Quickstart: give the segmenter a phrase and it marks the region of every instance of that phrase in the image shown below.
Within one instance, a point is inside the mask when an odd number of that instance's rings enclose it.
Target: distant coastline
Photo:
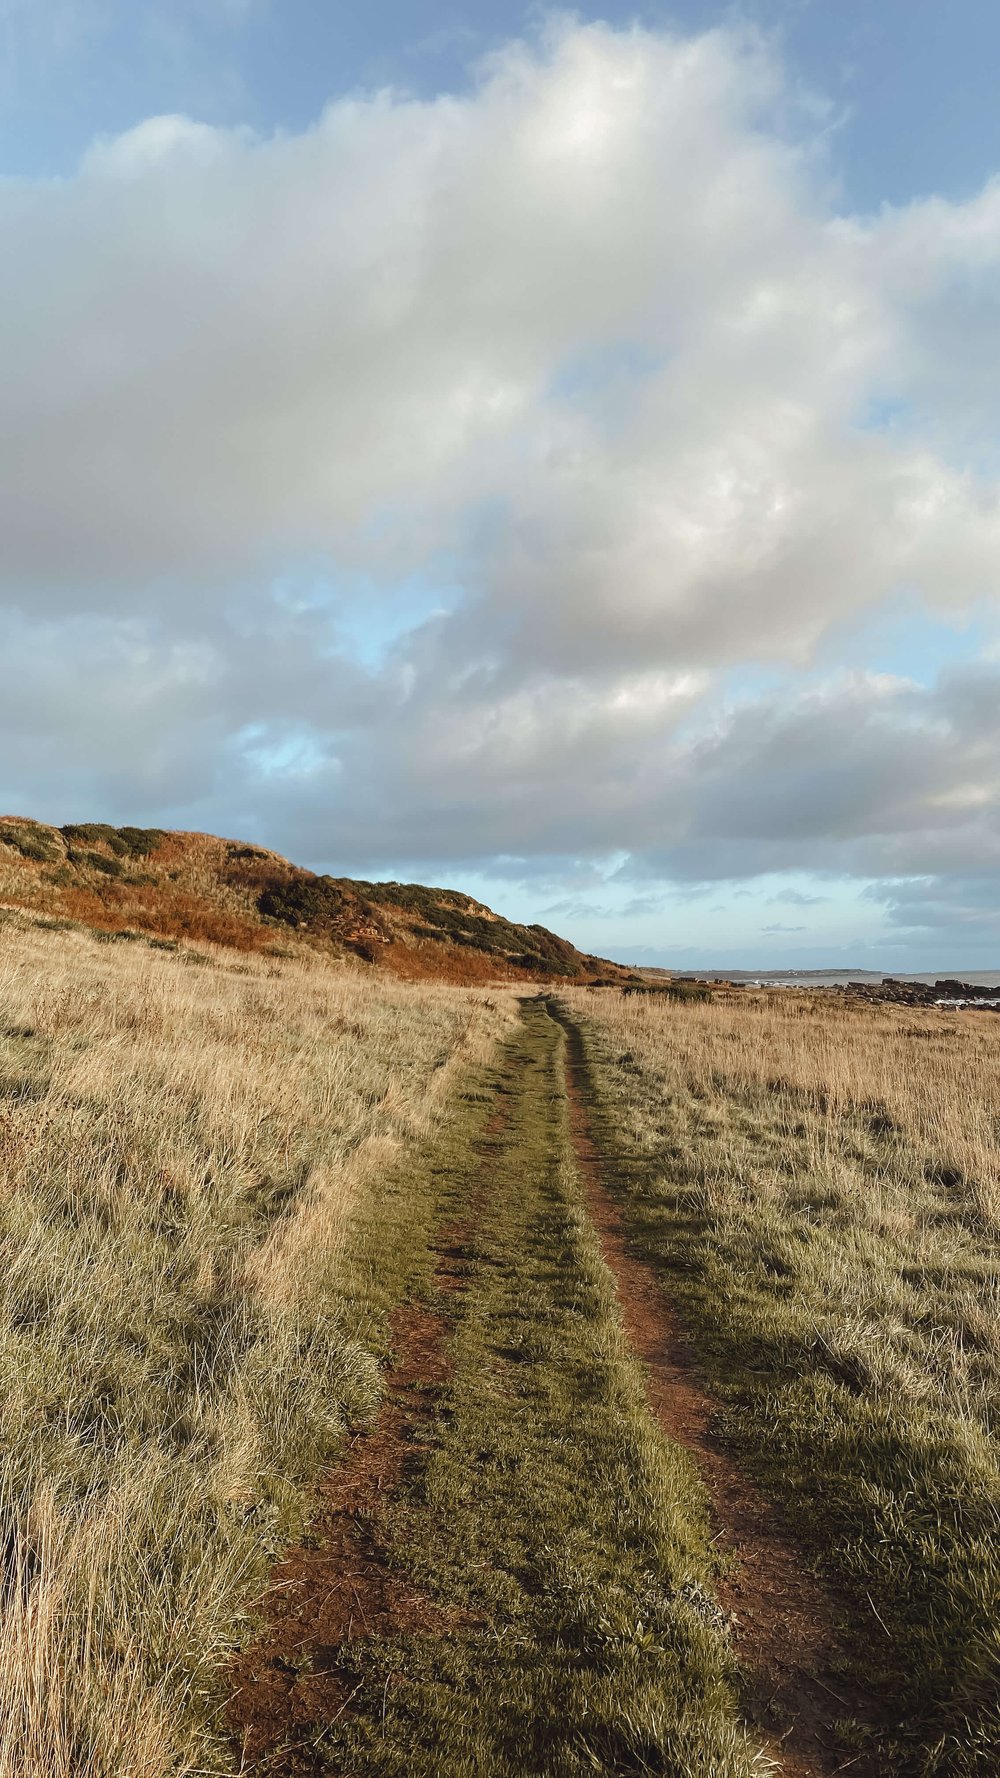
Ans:
[[[838,970],[728,970],[722,969],[644,970],[646,974],[655,974],[677,980],[729,981],[762,986],[844,986],[854,981],[874,985],[890,980],[932,985],[939,980],[950,979],[976,986],[1000,989],[1000,970],[980,970],[965,968],[946,968],[920,973],[869,970],[860,968]]]

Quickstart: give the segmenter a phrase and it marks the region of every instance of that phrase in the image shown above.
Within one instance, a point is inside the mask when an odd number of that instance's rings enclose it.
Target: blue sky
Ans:
[[[372,8],[245,0],[0,0],[0,341],[7,393],[0,421],[0,623],[8,691],[0,717],[0,802],[45,818],[153,820],[258,839],[320,869],[451,882],[608,955],[737,967],[857,964],[901,970],[1000,966],[1000,457],[997,440],[1000,291],[1000,12],[986,4],[785,0],[574,11],[401,3]]]
[[[2,143],[8,172],[65,172],[96,134],[122,132],[149,115],[184,110],[212,122],[297,131],[311,124],[333,96],[355,87],[401,86],[426,95],[467,88],[475,61],[515,36],[535,29],[544,9],[496,4],[444,5],[438,0],[396,0],[370,7],[303,0],[175,0],[171,5],[125,0],[8,0],[0,7],[5,69]],[[866,210],[931,194],[967,197],[1000,167],[1000,111],[996,99],[1000,46],[1000,11],[983,0],[836,0],[767,0],[732,7],[680,0],[671,6],[567,8],[579,17],[693,32],[747,19],[775,37],[793,73],[826,108],[834,143],[833,170],[853,205]]]

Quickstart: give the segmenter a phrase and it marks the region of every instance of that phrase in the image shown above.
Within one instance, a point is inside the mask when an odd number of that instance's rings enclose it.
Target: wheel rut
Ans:
[[[844,1753],[834,1727],[839,1718],[876,1728],[881,1720],[871,1697],[840,1676],[845,1652],[836,1632],[834,1599],[810,1569],[777,1513],[716,1438],[712,1429],[719,1405],[703,1386],[678,1318],[665,1295],[658,1273],[628,1242],[619,1208],[607,1187],[590,1111],[590,1088],[579,1032],[557,1006],[549,1009],[566,1034],[566,1082],[570,1138],[589,1213],[615,1281],[625,1332],[644,1366],[651,1411],[669,1437],[690,1451],[709,1490],[719,1546],[732,1558],[732,1569],[715,1583],[718,1599],[734,1621],[734,1644],[745,1675],[748,1711],[767,1736],[766,1749],[785,1778],[830,1778],[849,1771],[853,1778],[875,1778],[866,1756]]]
[[[468,1152],[469,1192],[460,1217],[440,1227],[432,1243],[434,1289],[429,1298],[400,1305],[391,1319],[395,1357],[375,1423],[352,1432],[345,1453],[319,1484],[307,1533],[280,1561],[258,1609],[262,1629],[232,1663],[228,1722],[241,1773],[260,1778],[329,1778],[331,1767],[322,1743],[332,1726],[347,1729],[363,1706],[366,1644],[476,1634],[477,1617],[433,1603],[392,1556],[392,1506],[420,1475],[442,1395],[453,1388],[449,1299],[461,1294],[471,1278],[492,1182],[499,1178],[524,1082],[548,1104],[567,1096],[570,1140],[589,1215],[616,1283],[625,1332],[645,1367],[650,1410],[670,1439],[690,1451],[709,1489],[719,1541],[734,1561],[715,1591],[735,1622],[735,1648],[747,1679],[745,1706],[761,1745],[785,1778],[831,1778],[838,1772],[870,1773],[860,1757],[839,1758],[833,1725],[838,1717],[871,1718],[870,1702],[835,1676],[839,1657],[832,1600],[808,1569],[775,1513],[712,1435],[716,1404],[703,1385],[653,1267],[631,1250],[605,1179],[589,1108],[589,1090],[578,1033],[550,1002],[547,1009],[566,1036],[564,1074],[562,1037],[545,1015],[546,1002],[534,1001],[529,1021],[551,1032],[533,1058],[513,1049],[495,1086],[494,1104]],[[405,1674],[394,1672],[392,1655],[385,1683],[391,1721],[395,1696],[406,1696]],[[465,1766],[441,1766],[457,1778]]]
[[[363,1638],[448,1632],[457,1621],[422,1595],[392,1561],[380,1534],[380,1514],[421,1460],[421,1437],[451,1376],[449,1316],[427,1300],[401,1304],[391,1318],[394,1361],[386,1380],[385,1395],[373,1426],[354,1429],[341,1461],[321,1478],[306,1536],[283,1555],[257,1608],[264,1625],[254,1642],[239,1653],[230,1670],[229,1731],[238,1750],[240,1772],[260,1778],[329,1778],[329,1766],[316,1751],[317,1732],[349,1714],[362,1682],[351,1655]],[[432,1242],[434,1298],[462,1291],[471,1265],[469,1250],[485,1187],[481,1185],[470,1201],[469,1217],[440,1227]],[[500,1148],[510,1116],[510,1081],[497,1089],[497,1103],[472,1146],[473,1155],[486,1162]]]

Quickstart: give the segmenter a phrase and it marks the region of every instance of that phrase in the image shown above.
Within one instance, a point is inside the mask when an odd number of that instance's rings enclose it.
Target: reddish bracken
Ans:
[[[467,896],[452,890],[316,876],[267,849],[202,834],[88,825],[60,829],[14,816],[0,817],[0,903],[113,934],[131,934],[179,943],[216,945],[259,955],[317,949],[383,968],[400,979],[456,984],[625,981],[631,973],[586,955],[545,929],[509,922]]]

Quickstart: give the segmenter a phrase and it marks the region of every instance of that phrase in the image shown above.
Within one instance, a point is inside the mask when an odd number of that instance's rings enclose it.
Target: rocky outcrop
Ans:
[[[1000,1001],[1000,992],[997,988],[948,978],[937,979],[933,984],[886,977],[882,982],[852,982],[830,990],[874,1003],[886,1003],[916,1006],[935,1006],[943,1003],[952,1006],[971,1005],[994,1009],[995,1003]]]

